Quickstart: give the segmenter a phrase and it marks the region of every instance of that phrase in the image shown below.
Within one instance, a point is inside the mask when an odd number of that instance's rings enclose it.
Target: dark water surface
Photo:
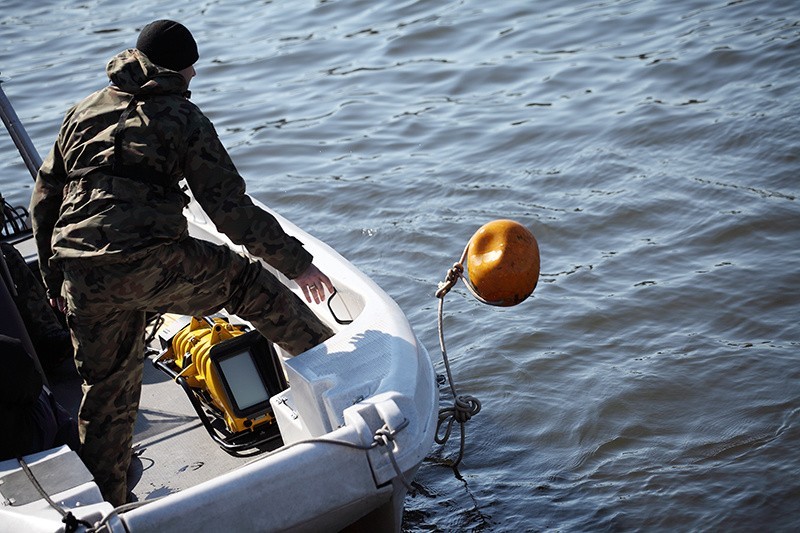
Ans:
[[[445,333],[459,391],[480,397],[484,410],[468,424],[468,443],[459,481],[443,462],[457,452],[457,442],[434,448],[416,478],[417,490],[405,500],[407,531],[797,530],[800,525],[800,146],[800,4],[793,1],[317,1],[133,1],[0,0],[0,68],[5,90],[42,154],[48,151],[66,108],[104,83],[104,63],[117,51],[133,45],[140,26],[159,16],[181,20],[197,35],[201,55],[192,98],[212,119],[254,194],[337,249],[373,278],[400,303],[442,372],[437,343],[435,288],[477,227],[494,218],[512,218],[530,227],[540,242],[543,272],[534,298],[514,308],[490,308],[475,302],[460,286],[447,296]],[[32,185],[6,135],[0,138],[0,188],[12,202],[27,204]]]

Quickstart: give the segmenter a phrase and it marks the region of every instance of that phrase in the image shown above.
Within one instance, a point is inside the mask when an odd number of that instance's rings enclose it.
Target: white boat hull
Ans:
[[[284,371],[291,387],[270,399],[284,445],[273,452],[232,463],[208,436],[191,437],[202,432],[178,386],[167,379],[145,376],[134,450],[142,467],[135,491],[141,505],[124,512],[114,512],[91,481],[50,496],[64,509],[92,523],[102,520],[108,531],[263,531],[338,531],[369,515],[375,530],[400,530],[403,500],[409,483],[434,441],[438,395],[432,363],[396,303],[370,280],[332,249],[276,214],[287,232],[298,237],[315,257],[315,264],[331,277],[338,291],[334,316],[325,304],[311,307],[338,332],[330,340],[294,358],[284,357]],[[5,506],[0,507],[0,531],[57,531],[62,527],[60,514],[42,500],[14,506],[0,483]],[[194,201],[186,211],[193,236],[228,245],[244,253],[216,231]],[[14,460],[0,463],[0,480],[21,470]],[[393,435],[383,445],[373,446],[376,433]],[[43,454],[50,458],[73,452],[63,449]],[[153,431],[164,420],[171,422],[166,431]],[[277,274],[288,286],[299,293],[297,285]],[[336,321],[343,315],[353,321],[345,326]],[[216,467],[219,472],[210,477],[199,475]],[[172,484],[178,477],[186,480],[179,489]]]

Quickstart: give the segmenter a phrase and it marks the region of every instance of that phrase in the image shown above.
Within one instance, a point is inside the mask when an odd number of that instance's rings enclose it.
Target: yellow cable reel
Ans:
[[[221,318],[217,317],[209,321],[196,317],[192,317],[190,323],[175,334],[166,350],[159,359],[163,362],[171,362],[177,373],[175,378],[183,378],[189,387],[206,391],[212,402],[223,414],[226,426],[230,432],[237,433],[254,428],[262,424],[271,422],[275,419],[268,413],[260,412],[255,416],[237,416],[228,388],[225,384],[212,357],[215,346],[246,333],[244,326],[235,326]]]

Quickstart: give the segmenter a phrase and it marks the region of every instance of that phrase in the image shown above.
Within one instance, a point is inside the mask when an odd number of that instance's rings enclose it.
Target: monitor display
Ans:
[[[269,394],[260,377],[250,351],[243,351],[220,360],[219,364],[221,371],[224,375],[227,382],[234,401],[239,409],[243,411],[258,404],[269,400]]]

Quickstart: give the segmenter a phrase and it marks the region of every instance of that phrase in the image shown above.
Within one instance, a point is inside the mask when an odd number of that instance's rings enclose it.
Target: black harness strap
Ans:
[[[114,142],[114,155],[112,164],[98,165],[80,168],[69,172],[68,181],[79,179],[97,171],[103,171],[115,176],[122,177],[136,181],[156,185],[165,186],[170,183],[172,176],[168,174],[156,171],[145,166],[135,165],[125,165],[122,161],[123,157],[122,144],[125,124],[141,100],[139,96],[133,95],[125,109],[121,114],[112,135]]]
[[[122,150],[122,133],[127,120],[136,107],[139,100],[137,99],[136,95],[133,95],[125,110],[121,114],[113,134],[114,138],[114,156],[112,172],[114,175],[121,176],[122,168],[123,166],[121,162]]]

